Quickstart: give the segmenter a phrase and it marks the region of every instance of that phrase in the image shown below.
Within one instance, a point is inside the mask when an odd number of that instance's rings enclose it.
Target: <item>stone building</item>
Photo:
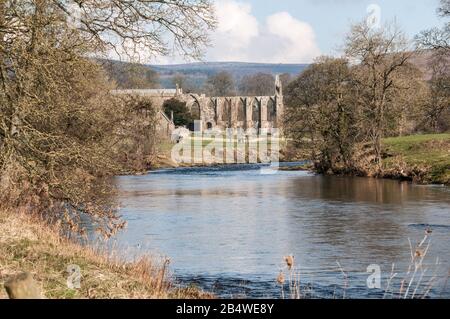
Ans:
[[[163,113],[162,108],[165,101],[175,98],[186,103],[187,106],[201,124],[200,130],[216,129],[223,130],[229,128],[235,129],[240,128],[246,130],[251,128],[258,129],[263,129],[269,132],[274,128],[282,129],[282,117],[284,109],[282,85],[279,76],[276,76],[274,96],[244,96],[222,97],[209,97],[203,94],[184,94],[180,88],[175,89],[129,90],[118,90],[113,93],[118,94],[135,94],[150,98],[157,107],[161,109],[160,124],[167,130],[174,129],[173,121]]]

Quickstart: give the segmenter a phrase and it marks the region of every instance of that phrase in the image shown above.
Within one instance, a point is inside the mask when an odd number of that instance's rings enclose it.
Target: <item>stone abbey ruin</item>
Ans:
[[[185,103],[200,125],[197,129],[203,131],[210,130],[241,129],[246,130],[250,129],[263,130],[269,133],[275,128],[280,129],[282,125],[282,117],[284,106],[282,85],[279,76],[276,76],[274,96],[243,96],[221,97],[210,97],[203,94],[185,94],[180,88],[174,89],[129,90],[118,90],[114,92],[117,94],[136,94],[150,99],[160,110],[160,128],[168,137],[175,128],[173,120],[163,112],[163,106],[165,101],[172,99],[176,99]]]

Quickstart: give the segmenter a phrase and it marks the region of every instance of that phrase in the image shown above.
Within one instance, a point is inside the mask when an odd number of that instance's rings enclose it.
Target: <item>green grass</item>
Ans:
[[[387,138],[383,140],[383,146],[384,150],[387,155],[383,163],[386,170],[393,172],[392,177],[395,177],[400,170],[404,168],[410,179],[425,183],[450,184],[450,133],[444,134],[437,134],[415,135],[391,138]],[[183,142],[191,143],[193,155],[197,146],[203,149],[211,143],[215,143],[214,139],[206,138],[201,141],[195,141],[192,137]],[[160,146],[160,151],[168,159],[170,159],[170,153],[174,144],[166,142]],[[280,149],[286,146],[286,140],[280,139]],[[223,139],[223,147],[227,148],[227,140]],[[268,145],[268,152],[271,148],[271,141],[269,138]],[[232,143],[236,146],[237,141],[234,136]],[[171,166],[164,162],[159,166]],[[248,149],[248,144],[245,148]]]
[[[239,141],[235,135],[231,140],[225,137],[212,138],[208,137],[189,137],[184,139],[181,143],[191,148],[191,160],[193,161],[196,152],[202,153],[206,151],[210,152],[215,156],[217,153],[216,146],[218,145],[222,147],[222,152],[230,151],[243,150],[244,154],[246,158],[250,156],[250,150],[249,152],[250,145],[254,151],[259,153],[263,146],[264,146],[268,156],[272,151],[272,147],[275,147],[272,138],[264,139],[266,138],[256,138],[251,140],[250,142],[246,139]],[[154,168],[186,166],[192,166],[189,161],[186,163],[177,164],[171,161],[171,155],[172,149],[176,144],[166,141],[162,141],[157,147],[158,155],[158,161],[154,164]],[[286,142],[284,139],[278,139],[280,149],[283,148]],[[215,164],[208,162],[203,162],[204,165]],[[223,157],[219,163],[223,163],[224,159]],[[202,165],[202,163],[196,163],[196,165]]]
[[[390,168],[399,157],[410,167],[421,167],[426,168],[427,172],[425,179],[426,182],[445,184],[449,184],[450,180],[450,133],[444,134],[413,135],[409,136],[384,139],[383,143],[385,150],[390,156],[383,161],[386,168]]]

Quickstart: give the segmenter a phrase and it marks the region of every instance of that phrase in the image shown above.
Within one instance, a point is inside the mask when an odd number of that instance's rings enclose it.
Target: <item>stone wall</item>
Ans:
[[[176,128],[170,118],[164,115],[162,109],[165,101],[175,98],[186,103],[187,107],[192,111],[196,110],[200,114],[201,130],[212,129],[240,128],[245,129],[265,129],[269,131],[273,128],[282,129],[282,118],[284,110],[283,96],[281,82],[277,75],[275,86],[275,95],[271,96],[245,96],[223,97],[209,97],[205,95],[191,94],[185,94],[178,88],[175,90],[117,90],[113,92],[116,94],[137,94],[151,99],[154,104],[161,110],[160,123],[162,131],[169,136],[171,131]]]

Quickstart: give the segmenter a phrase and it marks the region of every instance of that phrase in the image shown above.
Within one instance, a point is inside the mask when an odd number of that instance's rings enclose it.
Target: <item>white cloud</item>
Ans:
[[[315,39],[315,33],[311,25],[295,18],[288,12],[277,12],[267,17],[261,22],[252,14],[252,6],[244,0],[216,0],[216,15],[218,19],[218,27],[211,36],[211,47],[207,48],[203,61],[238,62],[285,63],[310,63],[313,59],[321,54]],[[141,61],[159,64],[170,64],[191,62],[175,52],[168,56],[151,57],[142,54],[145,50],[141,50]]]
[[[282,12],[269,16],[267,19],[267,26],[270,34],[272,34],[280,38],[282,43],[281,48],[273,58],[292,62],[298,61],[305,62],[311,62],[316,56],[320,55],[320,51],[316,43],[314,30],[309,24],[298,20],[294,18],[287,12]]]
[[[253,40],[257,38],[259,34],[259,25],[257,19],[251,15],[251,5],[234,1],[224,0],[226,1],[219,1],[216,5],[216,14],[219,22],[217,30],[212,36],[213,46],[208,52],[209,56],[216,60],[231,61],[240,61],[247,58],[249,49]]]
[[[320,51],[316,43],[314,30],[309,24],[296,19],[287,12],[279,12],[269,16],[264,23],[260,23],[252,13],[250,4],[233,0],[219,0],[216,5],[216,12],[219,23],[218,28],[212,37],[213,47],[208,50],[206,61],[234,61],[257,62],[288,63],[294,63],[311,62],[316,56],[320,55]]]

